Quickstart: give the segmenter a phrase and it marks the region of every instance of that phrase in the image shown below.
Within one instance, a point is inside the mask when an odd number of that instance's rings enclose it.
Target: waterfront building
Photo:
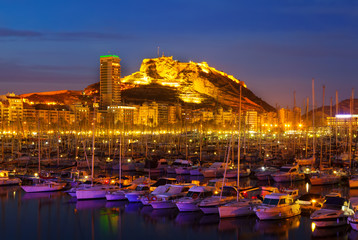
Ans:
[[[120,58],[115,55],[106,55],[100,57],[100,107],[102,110],[106,110],[108,106],[113,105],[120,105],[121,98],[120,91],[120,74],[121,76]]]
[[[254,110],[247,110],[245,114],[245,123],[248,130],[253,131],[257,131],[258,127],[258,112]]]
[[[326,118],[328,126],[335,126],[344,127],[348,127],[350,123],[354,126],[358,126],[358,115],[342,114],[338,114],[334,116],[336,117],[328,117]]]

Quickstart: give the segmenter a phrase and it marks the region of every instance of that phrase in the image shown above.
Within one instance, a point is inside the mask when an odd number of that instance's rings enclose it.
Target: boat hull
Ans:
[[[176,204],[176,205],[180,212],[189,212],[200,211],[200,208],[194,203],[183,203],[179,202],[177,203]]]
[[[50,184],[41,184],[29,186],[21,186],[21,187],[24,191],[28,193],[45,192],[59,191],[63,189],[66,185],[66,183],[61,183],[63,184],[58,184],[54,185]]]

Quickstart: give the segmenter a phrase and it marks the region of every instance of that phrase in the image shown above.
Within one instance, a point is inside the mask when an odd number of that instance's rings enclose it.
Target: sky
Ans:
[[[157,50],[180,61],[206,62],[211,66],[244,81],[250,90],[273,106],[292,107],[295,91],[297,106],[303,106],[307,97],[311,98],[312,93],[311,86],[314,77],[316,105],[322,105],[322,89],[325,84],[325,104],[338,91],[339,101],[350,97],[352,89],[358,90],[358,1],[354,0],[159,0],[119,0],[96,1],[68,0],[56,1],[2,0],[0,4],[0,95],[12,92],[17,94],[68,89],[73,90],[82,90],[88,85],[99,81],[99,59],[101,55],[114,54],[121,58],[122,78],[138,70],[143,59],[157,57]]]

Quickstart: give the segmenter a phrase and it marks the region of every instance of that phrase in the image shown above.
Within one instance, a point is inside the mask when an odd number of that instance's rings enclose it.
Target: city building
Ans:
[[[120,74],[121,76],[120,58],[115,55],[106,55],[100,57],[100,109],[107,110],[107,107],[113,105],[120,105],[121,100],[120,89]]]

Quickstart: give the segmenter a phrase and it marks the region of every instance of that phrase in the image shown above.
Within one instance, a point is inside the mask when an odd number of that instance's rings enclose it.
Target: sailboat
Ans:
[[[339,182],[341,178],[340,177],[340,176],[334,174],[334,172],[329,172],[325,171],[327,172],[322,172],[317,176],[311,176],[310,181],[312,186],[313,185],[324,185],[335,184]],[[323,85],[323,90],[322,113],[322,119],[323,121],[324,111],[324,92],[325,88]],[[321,141],[321,148],[320,167],[321,171],[322,169],[322,150],[323,152],[322,145],[323,145]],[[312,80],[312,87],[313,97],[314,95],[314,80]],[[314,118],[314,101],[313,103],[313,120]],[[313,145],[313,150],[315,153],[315,145]],[[313,124],[314,126],[314,121]]]
[[[95,116],[96,110],[94,105],[93,121],[92,140],[92,164],[91,181],[91,185],[89,186],[80,187],[76,192],[76,196],[77,200],[78,200],[99,199],[104,198],[108,188],[102,185],[93,185],[94,173],[94,160],[95,154],[94,156],[95,146]]]
[[[241,113],[242,85],[240,85],[240,93],[239,114],[239,119],[238,140],[238,160],[237,187],[238,191],[237,192],[236,201],[231,202],[227,204],[223,205],[218,208],[220,218],[235,217],[246,216],[255,214],[254,209],[254,207],[260,204],[262,202],[258,199],[243,199],[241,198],[239,189],[240,189],[239,183],[240,175],[240,142],[241,120]]]
[[[21,186],[21,187],[24,191],[28,193],[47,192],[57,191],[65,189],[66,183],[54,182],[55,181],[46,180],[46,181],[32,185],[25,186]],[[41,148],[40,133],[38,133],[38,173],[41,177],[41,160]],[[39,130],[39,125],[38,128]]]

